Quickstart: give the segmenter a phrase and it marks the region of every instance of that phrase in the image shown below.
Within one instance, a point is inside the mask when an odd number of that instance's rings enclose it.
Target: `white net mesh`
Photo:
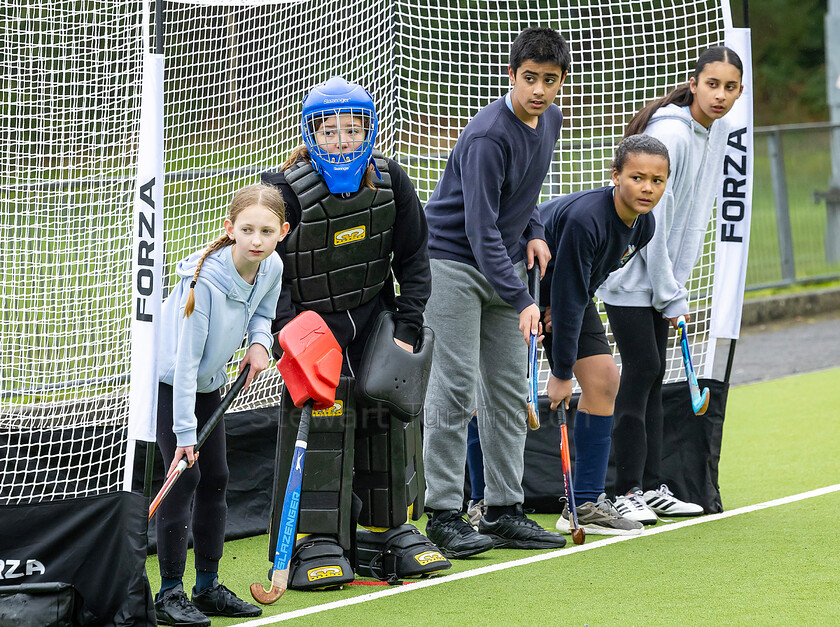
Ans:
[[[172,286],[174,263],[217,237],[234,190],[257,181],[261,171],[277,169],[300,140],[300,101],[312,86],[336,74],[365,86],[373,95],[380,123],[377,147],[404,164],[423,202],[429,197],[458,134],[478,110],[507,91],[507,57],[512,40],[525,26],[542,25],[557,28],[571,43],[572,69],[559,101],[567,120],[544,191],[544,198],[606,183],[610,158],[628,120],[643,104],[685,81],[699,52],[724,40],[721,1],[675,1],[592,0],[571,8],[546,0],[451,1],[327,0],[276,2],[188,2],[169,0],[165,7],[165,285]],[[0,502],[26,502],[119,489],[124,456],[128,375],[132,205],[139,122],[143,12],[140,0],[0,0],[0,62],[4,87],[0,120],[0,220],[6,236],[0,255],[4,269],[0,323]],[[712,252],[710,243],[692,280],[693,356],[699,371],[706,357]],[[236,401],[233,411],[279,403],[281,380],[273,367]],[[675,352],[667,380],[681,379],[679,356]],[[241,352],[231,362],[232,377]]]
[[[0,2],[0,60],[3,84],[0,123],[0,227],[4,234],[0,263],[3,267],[0,324],[0,503],[47,499],[116,489],[124,457],[129,333],[128,298],[130,290],[132,201],[138,121],[141,44],[141,16],[134,2],[59,1],[39,2]]]

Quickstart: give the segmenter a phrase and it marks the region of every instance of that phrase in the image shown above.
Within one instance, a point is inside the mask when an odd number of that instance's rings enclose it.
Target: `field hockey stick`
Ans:
[[[689,351],[686,322],[684,316],[679,316],[678,321],[678,326],[680,337],[680,342],[685,372],[690,391],[692,408],[696,415],[703,415],[707,411],[710,401],[709,388],[704,388],[701,392]]]
[[[194,452],[198,451],[214,429],[223,418],[225,413],[244,385],[250,368],[250,364],[246,364],[228,392],[198,434],[196,443],[193,448]],[[181,474],[188,467],[188,461],[185,455],[167,476],[161,489],[150,504],[148,517],[150,520],[161,503]]]
[[[558,413],[560,425],[561,445],[561,461],[570,520],[571,533],[574,544],[581,545],[585,542],[585,531],[579,524],[574,496],[569,449],[569,443],[567,430],[566,417],[565,399],[560,402],[558,409]]]
[[[278,334],[277,340],[284,353],[276,365],[283,378],[285,388],[296,407],[302,408],[280,521],[271,575],[271,586],[267,589],[258,581],[249,586],[253,598],[261,604],[270,604],[278,600],[288,587],[290,563],[295,543],[309,425],[313,411],[316,407],[320,410],[333,406],[337,387],[339,383],[343,358],[340,346],[325,321],[315,311],[304,311],[283,327]]]
[[[538,387],[539,371],[537,355],[538,351],[537,342],[538,335],[532,332],[530,335],[529,348],[529,360],[528,369],[529,391],[527,402],[527,410],[528,414],[527,419],[528,427],[532,430],[536,430],[540,428],[540,422],[538,406]],[[529,291],[538,307],[540,298],[540,271],[539,266],[536,262],[533,267],[529,272],[528,276],[529,280]]]
[[[249,587],[253,598],[261,604],[271,604],[278,600],[287,589],[291,556],[295,543],[305,456],[308,438],[309,424],[315,400],[310,399],[305,402],[297,433],[295,447],[283,505],[271,579],[271,586],[267,590],[261,583],[255,582]]]

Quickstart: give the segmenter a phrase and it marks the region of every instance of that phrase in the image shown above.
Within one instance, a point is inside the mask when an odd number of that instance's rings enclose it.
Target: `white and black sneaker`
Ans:
[[[635,487],[623,495],[616,498],[615,505],[615,509],[622,517],[642,523],[644,525],[654,525],[658,520],[656,513],[645,503],[643,491],[639,488]]]
[[[662,484],[658,489],[646,491],[643,496],[645,502],[654,512],[660,516],[696,516],[704,513],[703,507],[697,504],[683,501],[675,497],[666,484]]]

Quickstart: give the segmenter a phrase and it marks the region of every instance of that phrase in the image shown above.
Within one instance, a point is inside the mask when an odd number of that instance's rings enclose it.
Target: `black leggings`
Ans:
[[[227,462],[224,420],[213,431],[200,449],[200,460],[183,472],[157,510],[156,519],[157,548],[161,577],[171,579],[183,578],[186,562],[189,524],[191,520],[196,571],[217,572],[223,549],[227,507],[225,497],[229,474]],[[165,470],[171,465],[177,445],[173,430],[173,387],[160,383],[159,388],[157,425],[157,443],[162,454]],[[195,413],[199,432],[220,401],[220,391],[196,395]]]
[[[621,357],[622,364],[620,386],[616,400],[613,439],[616,467],[616,495],[622,495],[635,488],[646,490],[658,488],[661,483],[661,466],[663,431],[662,384],[666,368],[666,355],[670,323],[653,307],[627,307],[606,305],[606,311]]]

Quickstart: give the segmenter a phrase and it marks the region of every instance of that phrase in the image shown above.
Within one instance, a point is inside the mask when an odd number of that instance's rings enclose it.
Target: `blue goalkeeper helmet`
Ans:
[[[361,86],[346,81],[340,77],[333,77],[317,86],[303,99],[302,122],[302,136],[315,168],[321,175],[332,193],[351,193],[358,191],[366,169],[372,162],[372,151],[378,128],[378,123],[371,95]]]

